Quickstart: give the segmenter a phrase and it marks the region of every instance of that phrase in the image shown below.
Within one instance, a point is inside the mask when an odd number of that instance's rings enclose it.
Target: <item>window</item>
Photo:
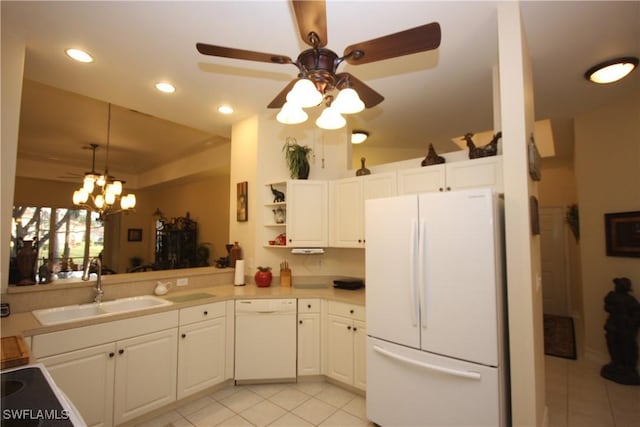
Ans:
[[[41,265],[47,262],[51,271],[61,277],[67,277],[71,272],[82,269],[86,259],[99,256],[104,248],[104,224],[98,220],[98,214],[84,209],[75,209],[40,207],[14,207],[13,212],[11,248],[11,258],[15,257],[25,241],[31,240],[37,251],[37,261],[33,271],[37,272]]]

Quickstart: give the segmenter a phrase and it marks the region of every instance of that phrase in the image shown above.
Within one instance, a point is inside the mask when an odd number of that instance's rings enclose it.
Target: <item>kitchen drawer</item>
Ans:
[[[341,316],[358,320],[365,321],[366,317],[365,311],[365,307],[360,305],[339,302],[333,301],[328,301],[328,313],[331,314]]]
[[[308,299],[302,298],[304,299],[298,299],[298,313],[320,313],[320,309],[321,301],[320,299]]]
[[[180,310],[179,323],[181,326],[197,322],[221,317],[226,315],[225,304],[224,302],[215,302],[182,309]]]

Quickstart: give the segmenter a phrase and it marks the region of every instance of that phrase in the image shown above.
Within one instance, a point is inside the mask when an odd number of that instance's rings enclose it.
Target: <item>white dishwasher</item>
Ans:
[[[297,338],[296,325],[297,306],[296,299],[248,299],[235,301],[235,381],[290,381],[296,379]]]

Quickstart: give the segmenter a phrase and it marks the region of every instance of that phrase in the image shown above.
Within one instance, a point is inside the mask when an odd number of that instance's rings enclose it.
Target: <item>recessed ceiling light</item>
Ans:
[[[367,131],[361,130],[354,130],[352,133],[351,140],[352,144],[358,144],[362,143],[368,138],[369,134]]]
[[[78,49],[70,48],[65,51],[68,56],[75,60],[80,62],[87,63],[93,62],[93,59],[91,55],[84,51]]]
[[[162,92],[167,93],[174,93],[176,89],[175,88],[174,86],[169,83],[165,82],[159,82],[155,84],[156,89]]]
[[[234,111],[232,107],[228,105],[222,105],[218,107],[218,110],[220,113],[228,115],[228,114],[232,114]]]
[[[613,83],[625,77],[637,67],[639,60],[635,57],[622,57],[601,63],[589,69],[585,74],[586,79],[596,83],[602,84]]]

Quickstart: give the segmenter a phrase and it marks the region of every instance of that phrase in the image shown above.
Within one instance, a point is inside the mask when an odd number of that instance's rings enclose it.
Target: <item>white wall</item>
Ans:
[[[579,200],[580,216],[583,296],[586,356],[604,363],[609,361],[603,330],[606,314],[603,308],[603,298],[613,287],[612,278],[624,276],[631,279],[634,296],[640,300],[640,258],[607,257],[605,250],[604,214],[613,212],[640,211],[640,98],[631,95],[626,103],[610,105],[575,118],[575,130],[576,144],[575,165]]]
[[[24,63],[25,47],[24,43],[3,32],[1,43],[1,121],[0,125],[1,129],[0,146],[1,151],[0,168],[0,186],[1,190],[0,201],[0,242],[4,242],[0,247],[0,276],[1,292],[5,293],[7,289],[9,272],[9,247],[6,243],[10,241],[10,234],[16,166],[17,148],[19,120]]]
[[[537,194],[537,187],[529,177],[527,170],[527,144],[534,128],[533,89],[530,60],[521,21],[519,4],[515,2],[506,2],[498,4],[499,73],[501,101],[500,112],[503,137],[503,152],[508,301],[510,352],[512,421],[515,426],[543,425],[545,416],[544,363],[542,308],[542,294],[538,279],[540,275],[539,236],[532,236],[530,230],[529,197]]]

